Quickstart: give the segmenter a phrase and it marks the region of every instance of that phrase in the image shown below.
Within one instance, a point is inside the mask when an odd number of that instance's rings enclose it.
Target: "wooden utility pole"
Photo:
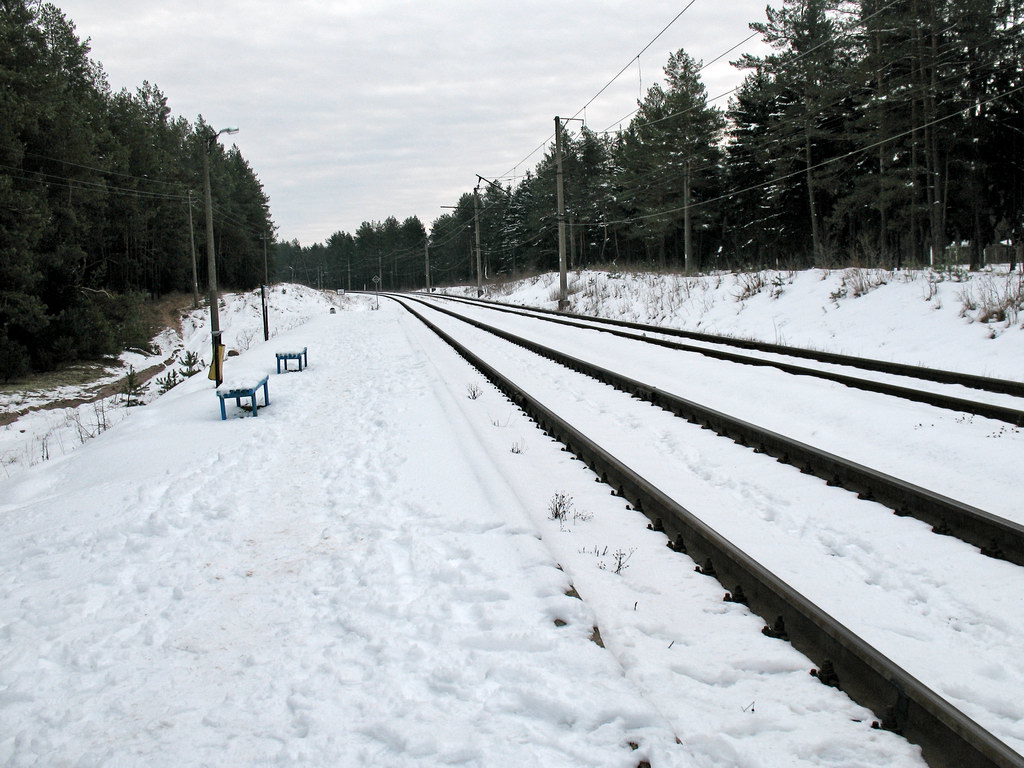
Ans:
[[[219,310],[213,221],[209,160],[210,149],[218,134],[214,134],[207,138],[204,144],[202,157],[203,161],[205,203],[206,211],[206,233],[208,286],[211,322],[212,354],[211,377],[215,382],[215,386],[220,386],[223,380],[221,353],[221,334],[219,319]]]
[[[199,303],[197,263],[194,239],[194,231],[193,226],[191,190],[188,190],[188,203],[187,201],[189,216],[190,236],[190,240],[192,263],[192,277],[193,299],[193,305],[194,309],[199,309]]]
[[[266,233],[260,236],[262,237],[264,248],[264,284],[269,285],[268,253],[267,246],[267,242],[269,237]]]

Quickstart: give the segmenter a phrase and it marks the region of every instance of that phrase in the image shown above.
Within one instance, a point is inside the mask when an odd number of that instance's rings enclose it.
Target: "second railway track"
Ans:
[[[818,448],[682,397],[476,320],[456,314],[446,309],[428,304],[434,309],[612,386],[751,448],[843,488],[889,507],[897,514],[914,517],[930,525],[936,533],[955,536],[978,547],[983,554],[1024,566],[1024,525]],[[406,297],[419,303],[423,299]]]
[[[827,364],[847,367],[1019,397],[1024,397],[1024,383],[909,365],[814,351],[774,344],[740,340],[635,323],[559,313],[533,308],[523,308],[461,297],[444,296],[449,300],[485,306],[494,311],[535,317],[567,326],[599,331],[620,337],[745,365],[773,367],[791,374],[816,377],[854,388],[924,403],[948,410],[972,414],[994,419],[1018,426],[1024,425],[1024,410],[1018,407],[983,401],[891,382],[866,378],[826,368],[814,368],[771,357],[760,357],[728,351],[715,346],[700,346],[661,338],[666,335],[693,339],[717,345],[728,345],[747,350],[808,359]]]
[[[1024,398],[1024,382],[896,362],[859,357],[773,343],[620,320],[562,312],[540,308],[506,304],[490,300],[440,294],[447,299],[483,305],[502,311],[527,312],[559,322],[586,323],[590,327],[609,329],[626,329],[648,334],[657,334],[746,350],[804,359],[869,371],[898,375],[920,380],[957,385],[973,389]],[[772,365],[773,361],[744,358],[744,363]],[[707,347],[689,347],[694,351],[704,354],[715,351]]]

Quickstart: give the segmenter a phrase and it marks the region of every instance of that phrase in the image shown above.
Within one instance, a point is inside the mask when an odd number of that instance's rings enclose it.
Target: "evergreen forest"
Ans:
[[[741,85],[729,94],[708,94],[700,76],[704,65],[681,50],[668,57],[662,81],[650,87],[627,122],[606,130],[566,122],[562,144],[568,266],[689,270],[858,265],[896,268],[955,262],[977,268],[988,258],[1016,262],[1024,242],[1024,0],[784,0],[751,30],[771,47],[767,56],[743,56],[732,63],[745,75]],[[373,289],[372,276],[379,275],[383,289],[423,288],[428,244],[431,285],[475,281],[476,224],[485,279],[558,269],[555,141],[535,168],[515,181],[482,179],[427,229],[417,217],[364,222],[355,233],[337,232],[323,244],[278,243],[279,276],[329,288]]]
[[[101,66],[89,58],[89,44],[78,37],[73,23],[54,5],[22,0],[1,0],[0,5],[0,363],[0,380],[11,380],[31,370],[42,371],[148,344],[151,334],[141,312],[145,303],[168,292],[193,292],[193,248],[196,255],[200,289],[206,284],[206,246],[202,168],[203,152],[209,148],[218,283],[235,288],[253,287],[264,278],[264,237],[273,235],[268,202],[258,178],[237,148],[209,141],[214,132],[200,117],[195,123],[172,117],[164,93],[146,81],[135,91],[112,92]]]

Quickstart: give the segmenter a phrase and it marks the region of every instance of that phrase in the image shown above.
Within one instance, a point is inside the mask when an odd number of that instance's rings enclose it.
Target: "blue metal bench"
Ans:
[[[302,371],[304,367],[308,367],[308,347],[303,347],[301,351],[282,351],[276,352],[277,372],[279,375],[281,372],[281,365],[284,361],[284,370],[288,372],[288,360],[294,359],[298,361],[298,370]]]
[[[221,419],[226,420],[225,398],[234,398],[237,407],[241,407],[241,398],[246,397],[251,399],[252,416],[258,416],[257,392],[262,387],[264,396],[264,406],[269,405],[268,382],[268,376],[264,375],[261,380],[244,383],[235,383],[225,382],[216,392],[219,400]]]

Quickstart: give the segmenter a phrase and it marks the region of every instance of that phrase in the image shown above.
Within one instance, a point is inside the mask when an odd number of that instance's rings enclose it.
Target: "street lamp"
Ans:
[[[219,322],[218,292],[217,285],[213,222],[209,162],[209,154],[218,137],[222,134],[235,134],[240,130],[236,127],[228,127],[215,132],[210,127],[210,132],[205,139],[203,158],[204,186],[205,192],[207,254],[209,302],[210,306],[213,360],[212,365],[212,375],[216,387],[223,382],[221,352],[221,334]]]

